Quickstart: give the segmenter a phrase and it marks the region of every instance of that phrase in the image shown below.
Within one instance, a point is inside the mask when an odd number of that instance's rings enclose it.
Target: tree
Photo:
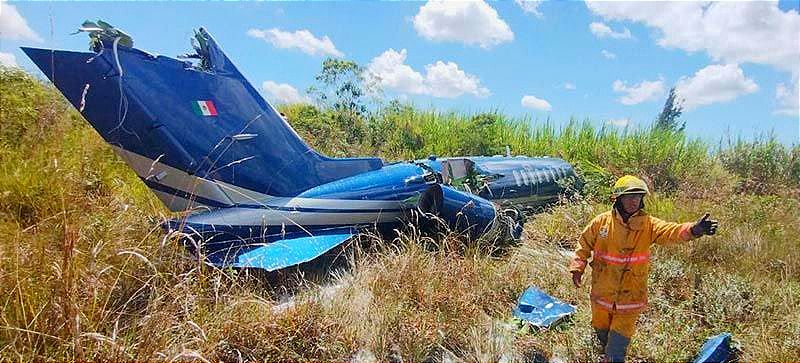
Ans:
[[[342,129],[347,130],[347,142],[359,141],[363,138],[365,127],[365,119],[367,115],[367,107],[364,98],[370,87],[364,76],[364,69],[353,61],[331,58],[323,61],[322,69],[315,78],[320,85],[310,87],[307,92],[315,99],[317,105],[332,112],[334,118]]]
[[[662,111],[658,116],[655,122],[655,127],[661,129],[673,131],[683,131],[685,128],[685,122],[683,122],[679,125],[679,118],[682,114],[683,108],[682,104],[683,100],[676,101],[677,96],[675,87],[671,87],[670,91]]]

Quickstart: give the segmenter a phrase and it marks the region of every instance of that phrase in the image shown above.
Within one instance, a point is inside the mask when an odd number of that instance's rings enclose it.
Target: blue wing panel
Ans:
[[[251,250],[236,257],[235,262],[231,264],[232,267],[245,268],[257,268],[269,271],[277,270],[310,261],[318,257],[354,236],[352,233],[340,233],[280,240],[258,248]]]

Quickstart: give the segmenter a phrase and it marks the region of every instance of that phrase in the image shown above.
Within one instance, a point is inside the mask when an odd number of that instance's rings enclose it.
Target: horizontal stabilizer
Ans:
[[[271,271],[277,270],[296,265],[313,260],[318,257],[354,236],[354,233],[338,233],[279,240],[238,255],[230,266],[240,268],[256,268]]]

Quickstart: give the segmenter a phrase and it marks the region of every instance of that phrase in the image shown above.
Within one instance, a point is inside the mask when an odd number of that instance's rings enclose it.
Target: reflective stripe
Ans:
[[[632,254],[627,256],[623,256],[604,252],[595,251],[595,257],[604,261],[611,264],[623,265],[626,264],[634,264],[645,263],[649,262],[650,257],[649,252]]]
[[[638,302],[622,304],[617,303],[613,303],[605,300],[598,297],[592,299],[594,303],[598,304],[600,306],[609,310],[618,310],[616,311],[625,310],[634,310],[638,309],[643,308],[647,305],[647,302]]]
[[[648,304],[645,302],[637,302],[639,303],[621,304],[615,304],[617,310],[624,310],[637,309],[645,307]]]
[[[609,310],[612,310],[613,308],[613,303],[610,303],[605,301],[598,298],[597,298],[593,301],[597,304]]]

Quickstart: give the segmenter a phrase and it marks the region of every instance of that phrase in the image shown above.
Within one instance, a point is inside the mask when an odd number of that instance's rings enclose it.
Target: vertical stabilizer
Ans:
[[[242,75],[204,29],[197,31],[199,64],[167,57],[154,55],[114,43],[104,44],[101,52],[93,53],[27,48],[22,49],[100,134],[172,210],[182,210],[199,204],[211,207],[223,207],[235,204],[245,194],[252,198],[291,197],[315,186],[382,167],[382,161],[376,158],[332,159],[319,154],[308,146]],[[235,188],[237,197],[229,195]]]

